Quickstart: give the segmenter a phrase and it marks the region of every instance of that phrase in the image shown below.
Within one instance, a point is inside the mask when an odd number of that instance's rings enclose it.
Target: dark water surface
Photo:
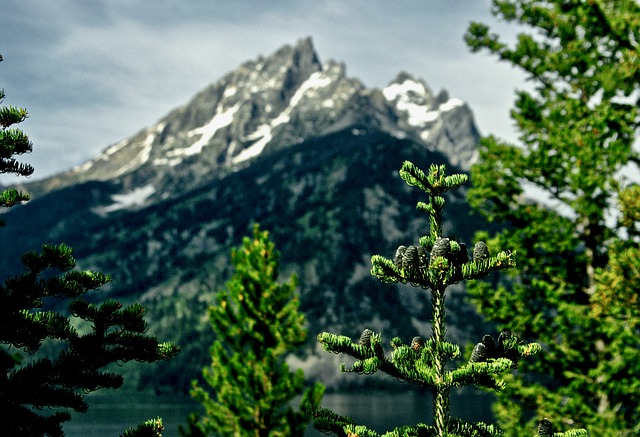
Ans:
[[[126,429],[153,418],[162,417],[165,428],[163,437],[179,437],[178,426],[186,423],[186,418],[189,413],[197,410],[201,407],[188,397],[165,395],[158,396],[110,394],[100,394],[87,396],[90,407],[86,414],[74,414],[73,419],[64,426],[66,437],[117,437]],[[424,393],[409,390],[405,393],[393,394],[385,392],[377,392],[349,394],[325,394],[322,406],[342,415],[351,416],[359,423],[382,433],[402,425],[413,425],[421,422],[431,424],[431,396],[428,392]],[[452,415],[468,421],[480,421],[491,422],[492,418],[491,406],[492,396],[482,393],[464,396],[451,396]],[[319,437],[324,435],[310,428],[307,437]]]

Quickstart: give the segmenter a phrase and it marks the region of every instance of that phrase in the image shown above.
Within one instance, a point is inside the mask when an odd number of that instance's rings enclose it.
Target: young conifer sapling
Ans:
[[[456,368],[446,365],[461,355],[459,346],[446,341],[445,300],[447,287],[461,281],[481,278],[492,272],[507,269],[515,265],[515,251],[504,251],[491,255],[486,244],[481,241],[476,242],[470,258],[465,244],[452,237],[443,235],[444,192],[458,188],[469,180],[465,174],[446,175],[444,165],[431,165],[427,174],[410,162],[404,162],[399,174],[407,184],[420,188],[427,196],[427,201],[418,203],[416,208],[428,214],[429,222],[429,234],[421,237],[418,245],[400,246],[392,260],[376,254],[372,258],[372,274],[385,283],[407,283],[430,291],[432,308],[432,333],[426,341],[418,334],[408,343],[397,337],[390,340],[391,354],[384,351],[381,335],[365,329],[356,343],[350,337],[324,332],[317,336],[326,351],[346,354],[356,359],[349,370],[343,363],[342,371],[369,374],[382,371],[401,381],[431,389],[433,396],[433,423],[402,426],[388,432],[383,437],[410,436],[430,437],[461,436],[502,436],[502,431],[494,425],[482,422],[470,423],[452,416],[449,399],[450,392],[461,387],[472,385],[500,391],[505,385],[499,376],[516,368],[519,359],[533,355],[542,349],[538,343],[525,343],[507,329],[502,330],[496,339],[487,333],[474,348],[468,361]],[[315,405],[312,411],[315,428],[321,431],[349,437],[380,437],[377,432],[363,425],[359,425],[352,419]],[[548,420],[541,420],[538,432],[538,436],[587,436],[586,430],[571,430],[564,433],[554,433],[552,425]]]

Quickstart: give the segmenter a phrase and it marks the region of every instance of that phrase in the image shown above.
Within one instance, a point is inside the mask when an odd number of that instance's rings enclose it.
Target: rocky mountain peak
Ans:
[[[424,80],[414,78],[413,76],[406,72],[402,72],[382,90],[384,95],[390,102],[395,104],[398,109],[409,112],[422,111],[434,109],[433,104],[435,99],[433,93]]]
[[[477,130],[471,109],[465,102],[457,98],[450,98],[447,90],[441,90],[436,96],[423,79],[417,79],[408,73],[402,72],[382,90],[382,94],[393,109],[397,117],[396,127],[397,131],[391,133],[402,138],[409,137],[426,145],[430,150],[437,150],[447,155],[453,164],[467,170],[477,158],[477,144],[480,136]]]
[[[445,91],[435,95],[424,81],[402,72],[383,90],[368,89],[358,79],[347,77],[345,65],[334,61],[321,62],[309,37],[292,45],[286,45],[270,55],[246,62],[199,93],[187,104],[174,110],[154,125],[108,148],[97,157],[72,170],[33,184],[28,189],[35,195],[88,180],[117,181],[128,193],[137,190],[148,194],[145,202],[183,192],[246,167],[258,158],[318,137],[347,128],[382,130],[399,138],[408,138],[423,144],[427,149],[440,151],[450,156],[454,164],[467,169],[475,156],[478,137],[471,111],[463,101],[449,97]]]

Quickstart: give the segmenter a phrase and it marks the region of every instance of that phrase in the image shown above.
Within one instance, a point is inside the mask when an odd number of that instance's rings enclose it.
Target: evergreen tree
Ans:
[[[188,429],[181,429],[184,435],[221,435],[239,437],[251,437],[302,436],[311,417],[300,411],[296,411],[288,405],[294,397],[303,393],[301,405],[320,402],[324,388],[318,383],[304,391],[304,375],[302,369],[292,373],[285,361],[287,354],[305,343],[304,315],[298,311],[299,303],[296,293],[297,282],[294,275],[286,283],[278,283],[279,254],[267,231],[261,231],[256,224],[253,231],[253,238],[245,237],[240,248],[232,250],[231,257],[235,272],[223,291],[218,292],[216,305],[209,307],[209,319],[217,338],[210,349],[211,365],[203,369],[204,380],[213,389],[211,393],[194,380],[191,395],[205,407],[204,416],[191,414]]]
[[[499,391],[506,387],[500,375],[518,367],[520,359],[538,353],[541,347],[536,343],[525,344],[506,327],[496,338],[486,333],[474,348],[467,362],[453,368],[447,364],[461,355],[460,347],[447,341],[445,319],[446,287],[459,281],[478,279],[492,272],[515,267],[515,253],[505,250],[491,256],[485,242],[476,241],[470,258],[465,244],[454,237],[443,236],[443,223],[444,193],[457,188],[468,180],[463,174],[445,175],[445,167],[432,165],[427,174],[409,162],[405,162],[400,172],[401,177],[410,185],[418,187],[428,195],[428,202],[418,202],[417,208],[429,215],[430,233],[420,238],[417,246],[399,247],[393,260],[377,255],[372,256],[372,274],[385,283],[407,283],[430,290],[432,307],[431,323],[432,329],[430,338],[425,341],[419,334],[407,343],[397,337],[390,341],[392,351],[389,357],[382,346],[382,336],[365,328],[356,344],[351,338],[323,332],[317,337],[327,351],[347,354],[357,359],[349,370],[343,365],[342,371],[370,374],[380,370],[402,381],[430,388],[433,394],[433,423],[399,427],[384,435],[388,437],[411,436],[429,437],[480,436],[502,435],[500,428],[484,423],[466,423],[450,415],[449,392],[464,386],[473,385]],[[335,433],[340,436],[378,437],[376,432],[352,420],[316,406],[310,410],[315,417],[314,426],[322,431]],[[545,419],[539,423],[538,436],[574,436],[587,435],[585,430],[571,430],[564,433],[553,433],[551,422]]]
[[[62,423],[70,419],[70,411],[85,412],[87,407],[83,394],[103,388],[119,388],[124,381],[119,374],[103,371],[106,365],[134,360],[150,362],[168,359],[176,355],[179,348],[169,343],[159,343],[155,337],[146,335],[145,310],[137,304],[126,307],[111,299],[99,304],[89,303],[85,298],[86,293],[107,283],[110,279],[102,273],[74,270],[75,264],[71,248],[63,244],[55,245],[45,244],[39,252],[28,252],[22,256],[23,273],[8,279],[0,287],[0,368],[0,410],[4,419],[1,426],[3,435],[16,436],[63,436]],[[24,108],[0,107],[0,173],[32,174],[33,169],[28,165],[18,163],[13,156],[31,151],[31,142],[22,131],[12,126],[23,121],[28,116]],[[159,436],[163,425],[158,418],[128,432],[128,436]],[[2,193],[2,206],[8,207],[29,199],[29,195],[13,190],[7,190]],[[54,309],[68,301],[68,314]],[[82,333],[79,325],[87,325]]]
[[[28,117],[28,111],[24,108],[19,108],[12,106],[0,106],[0,169],[0,174],[15,174],[21,176],[30,176],[34,171],[33,167],[27,164],[19,163],[14,156],[32,152],[32,144],[28,137],[23,131],[12,126],[21,123]],[[11,207],[23,201],[29,201],[29,195],[13,189],[7,189],[0,192],[0,206],[5,207]],[[1,105],[5,97],[4,90],[0,89],[0,105]],[[0,63],[4,59],[0,55]]]
[[[629,329],[632,333],[637,331],[640,320],[640,260],[640,247],[637,242],[640,235],[640,186],[635,185],[621,190],[619,194],[619,203],[621,215],[621,223],[625,228],[628,238],[615,240],[609,252],[610,257],[607,267],[596,272],[596,291],[591,300],[594,316],[607,317],[625,321],[624,325],[619,327]],[[639,379],[634,383],[640,383]],[[636,391],[640,391],[640,385]]]
[[[544,351],[539,360],[526,363],[520,369],[533,377],[509,379],[496,407],[499,422],[510,435],[522,435],[534,427],[532,416],[542,415],[561,425],[586,427],[597,436],[640,435],[640,394],[637,377],[640,372],[640,332],[636,321],[640,315],[637,297],[638,271],[637,254],[638,235],[631,220],[616,212],[616,198],[638,192],[636,187],[619,190],[623,167],[638,172],[639,154],[633,146],[640,122],[640,5],[634,0],[541,0],[493,1],[493,15],[521,25],[532,32],[519,34],[514,44],[505,43],[484,24],[472,23],[465,38],[472,51],[486,50],[524,72],[532,85],[531,91],[518,91],[512,116],[520,133],[517,147],[493,137],[483,138],[480,161],[471,171],[474,186],[469,192],[469,202],[502,230],[491,236],[482,234],[493,250],[516,246],[520,259],[510,281],[492,284],[479,282],[470,286],[470,294],[481,313],[494,322],[540,340]]]

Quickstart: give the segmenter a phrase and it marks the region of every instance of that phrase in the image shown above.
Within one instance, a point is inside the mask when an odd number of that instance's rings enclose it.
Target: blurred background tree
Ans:
[[[299,310],[299,301],[296,293],[297,283],[295,276],[291,276],[288,282],[278,283],[279,254],[267,231],[262,231],[255,225],[252,238],[245,237],[241,247],[232,250],[231,257],[235,272],[222,291],[217,294],[216,303],[209,308],[209,319],[217,338],[210,349],[211,365],[203,369],[203,377],[211,392],[194,380],[191,396],[203,405],[205,411],[203,415],[195,413],[189,416],[187,428],[181,428],[181,434],[195,436],[212,435],[246,437],[302,436],[311,417],[289,405],[295,396],[302,395],[301,406],[320,402],[325,387],[317,383],[305,390],[303,370],[291,372],[285,360],[288,354],[305,343],[307,335],[304,316]]]
[[[514,145],[493,137],[483,138],[480,161],[471,169],[473,186],[467,197],[473,206],[502,230],[477,237],[487,240],[490,249],[516,248],[519,260],[508,281],[477,282],[470,285],[470,296],[483,315],[500,326],[509,326],[525,338],[534,338],[544,346],[539,360],[525,362],[518,371],[534,377],[510,378],[495,407],[499,423],[508,435],[532,434],[537,416],[549,417],[556,426],[587,427],[593,435],[608,436],[638,435],[640,431],[640,335],[637,322],[640,312],[637,295],[640,272],[638,262],[637,200],[638,188],[624,176],[638,172],[638,149],[634,147],[640,123],[640,5],[632,0],[612,0],[494,1],[491,12],[497,17],[531,31],[520,33],[512,44],[506,43],[483,24],[471,23],[465,38],[472,52],[485,50],[524,72],[532,86],[530,91],[518,91],[512,115],[519,133],[520,144]]]

